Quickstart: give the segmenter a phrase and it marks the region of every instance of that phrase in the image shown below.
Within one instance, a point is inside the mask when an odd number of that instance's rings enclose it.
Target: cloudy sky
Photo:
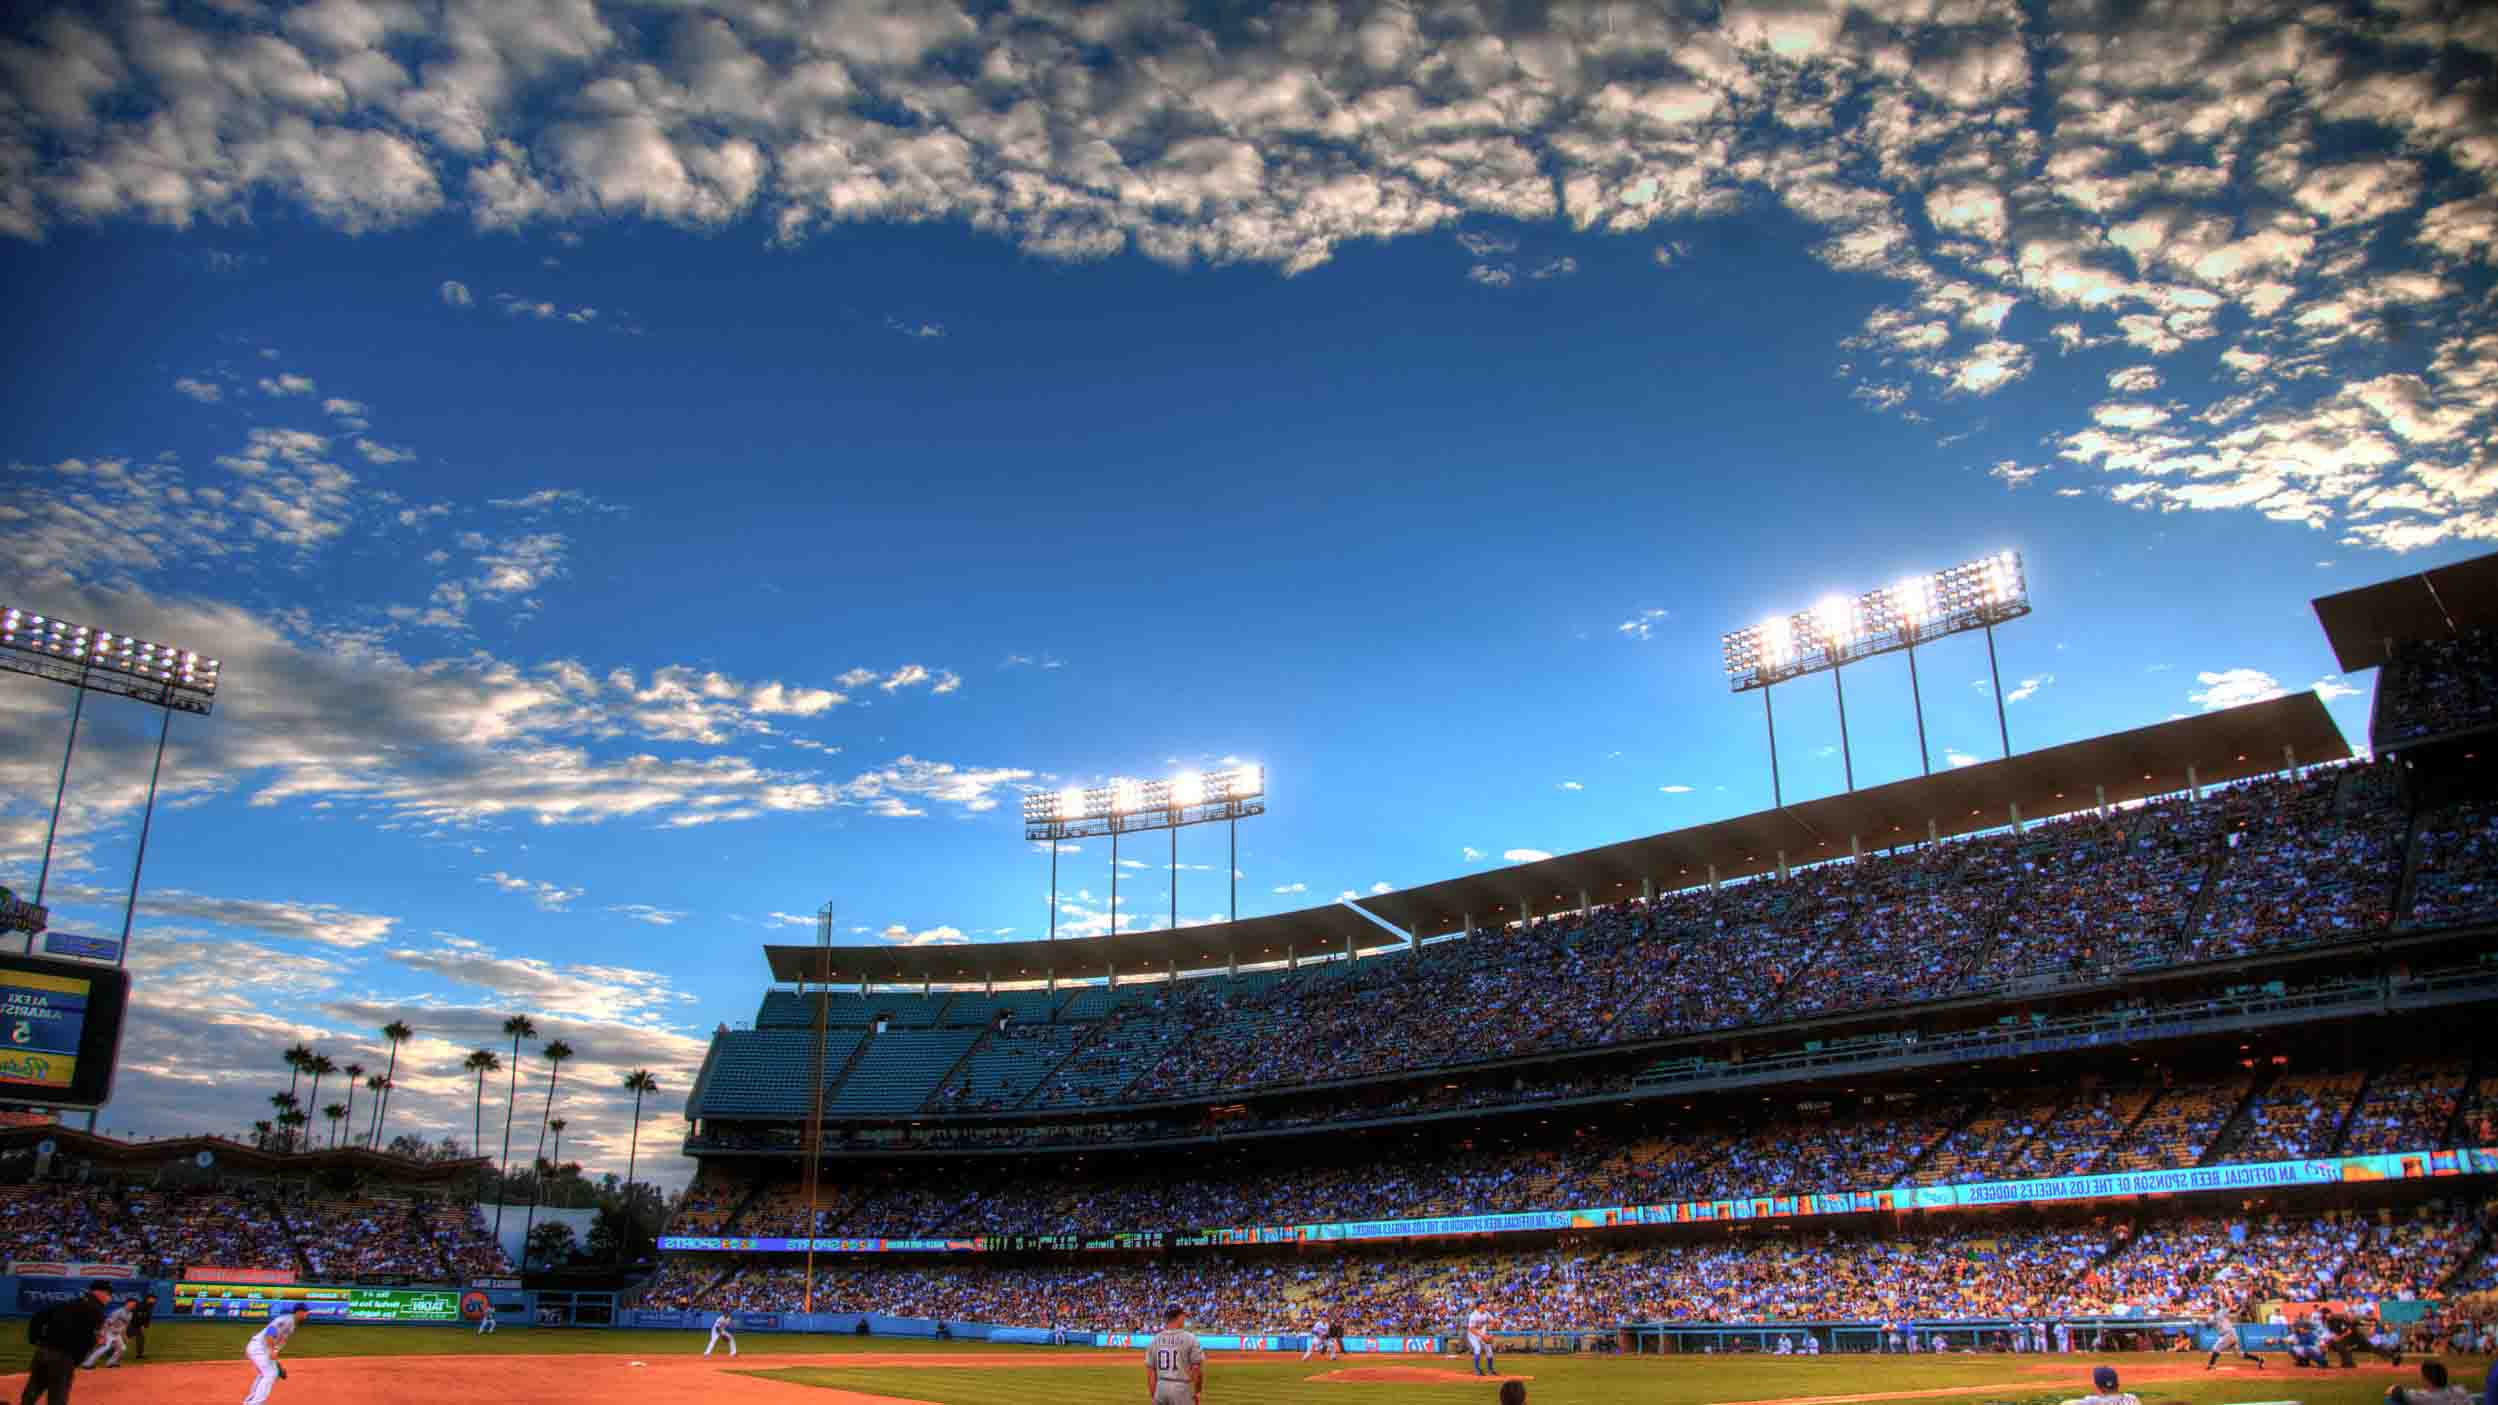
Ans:
[[[1271,767],[1274,812],[1241,831],[1241,909],[1268,912],[1746,811],[1768,802],[1758,710],[1717,675],[1719,630],[2007,546],[2027,553],[2039,612],[2001,635],[2013,744],[2029,748],[2310,686],[2360,735],[2372,680],[2337,675],[2304,603],[2313,595],[2471,554],[2497,535],[2498,12],[2479,5],[1796,4],[1237,7],[759,0],[702,7],[501,0],[188,1],[12,10],[0,27],[0,288],[11,310],[0,418],[8,602],[220,655],[229,681],[215,718],[178,720],[135,933],[141,1007],[108,1130],[236,1130],[259,1111],[293,1039],[374,1062],[372,1028],[397,1014],[418,1027],[399,1105],[406,1126],[465,1131],[458,1057],[519,1008],[583,1050],[570,1109],[592,1163],[622,1165],[622,1070],[654,1067],[669,1131],[711,1026],[751,1016],[767,942],[830,900],[851,940],[924,943],[1040,934],[1047,861],[1019,840],[1018,790],[1250,757]],[[90,707],[52,879],[58,926],[117,930],[152,735],[135,704]],[[32,889],[69,709],[66,690],[0,678],[0,880]],[[1220,830],[1128,854],[1119,925],[1207,920],[1225,905]],[[1924,677],[1937,767],[1993,752],[1983,643],[1927,650]],[[1918,768],[1897,660],[1851,671],[1858,779]],[[1841,786],[1829,697],[1801,684],[1780,697],[1789,795]],[[1109,854],[1068,853],[1062,931],[1106,930]]]

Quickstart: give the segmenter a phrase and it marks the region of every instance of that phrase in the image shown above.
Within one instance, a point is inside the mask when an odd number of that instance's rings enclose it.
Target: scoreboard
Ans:
[[[279,1304],[307,1303],[312,1319],[341,1322],[452,1323],[461,1322],[461,1289],[177,1282],[172,1315],[265,1321]]]
[[[129,983],[126,971],[102,964],[0,953],[0,1101],[63,1107],[97,1107],[109,1098]]]

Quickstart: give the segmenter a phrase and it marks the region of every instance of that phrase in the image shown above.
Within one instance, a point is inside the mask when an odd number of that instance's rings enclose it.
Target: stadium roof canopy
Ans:
[[[1713,865],[1722,882],[1775,872],[1782,853],[1790,867],[1849,856],[1852,840],[1864,849],[2001,828],[2018,816],[2031,822],[2094,807],[2102,797],[2111,805],[2182,791],[2192,782],[2211,786],[2284,769],[2286,752],[2299,766],[2347,759],[2352,752],[2317,695],[2306,692],[1638,839],[1360,899],[1363,909],[1424,939],[1462,931],[1469,914],[1483,928],[1541,913],[1638,896],[1647,881],[1660,893],[1705,882]],[[1125,932],[1097,938],[908,947],[767,945],[766,952],[775,981],[894,984],[1101,979],[1115,968],[1123,979],[1276,960],[1401,946],[1404,940],[1340,903],[1224,924]]]
[[[0,1149],[24,1149],[50,1139],[63,1154],[118,1168],[154,1168],[178,1162],[194,1162],[199,1152],[211,1153],[213,1166],[223,1170],[298,1174],[344,1170],[394,1184],[439,1186],[472,1180],[493,1163],[482,1155],[434,1162],[357,1147],[321,1148],[289,1153],[267,1151],[250,1144],[206,1134],[132,1142],[58,1125],[23,1124],[0,1129]]]
[[[2311,603],[2344,672],[2359,671],[2383,665],[2397,646],[2418,641],[2449,638],[2467,632],[2498,627],[2498,552],[2316,599]]]

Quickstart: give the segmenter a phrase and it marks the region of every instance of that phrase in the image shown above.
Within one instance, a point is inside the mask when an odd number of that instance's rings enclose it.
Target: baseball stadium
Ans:
[[[2498,555],[2314,600],[2314,618],[2345,668],[2381,672],[2364,750],[2305,692],[1417,887],[1241,921],[1094,937],[921,947],[810,942],[751,949],[753,1019],[714,1033],[685,1107],[681,1150],[699,1166],[638,1269],[516,1267],[526,1229],[477,1197],[486,1165],[275,1137],[122,1143],[37,1117],[0,1132],[0,1231],[11,1261],[0,1308],[35,1315],[93,1297],[117,1313],[79,1400],[178,1400],[226,1385],[243,1336],[303,1321],[285,1362],[322,1401],[723,1399],[997,1405],[1118,1399],[1174,1312],[1206,1354],[1200,1388],[1219,1399],[1453,1401],[1675,1402],[2042,1401],[2124,1387],[2156,1401],[2374,1401],[2432,1354],[2470,1383],[2498,1344],[2498,1044],[2498,784]],[[1264,777],[1251,769],[1025,799],[1027,837],[1046,842],[1257,814]],[[1734,634],[1726,662],[1738,692],[1841,659]],[[1992,561],[1969,620],[1986,627],[2028,609],[2015,561]],[[10,976],[57,995],[59,973]]]

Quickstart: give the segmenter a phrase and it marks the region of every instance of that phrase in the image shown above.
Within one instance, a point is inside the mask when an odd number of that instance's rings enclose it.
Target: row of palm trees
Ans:
[[[268,1099],[275,1113],[271,1121],[254,1123],[254,1130],[263,1146],[274,1140],[290,1151],[303,1144],[302,1130],[310,1120],[309,1108],[317,1107],[330,1126],[329,1146],[343,1145],[353,1116],[355,1094],[359,1079],[373,1097],[370,1125],[362,1137],[362,1145],[378,1150],[390,1092],[395,1088],[395,1070],[400,1046],[415,1033],[405,1022],[394,1020],[379,1029],[390,1048],[388,1066],[383,1073],[368,1074],[365,1066],[352,1060],[343,1066],[301,1042],[287,1049],[282,1056],[290,1071],[289,1089]],[[347,1101],[320,1105],[319,1090],[323,1079],[343,1072],[347,1079]],[[298,1101],[298,1090],[302,1077],[311,1075],[310,1097]]]
[[[338,1146],[347,1134],[358,1079],[373,1095],[371,1122],[363,1138],[365,1146],[378,1150],[400,1046],[415,1033],[409,1025],[395,1020],[379,1029],[391,1050],[386,1071],[369,1076],[361,1063],[339,1064],[301,1043],[286,1050],[283,1057],[290,1070],[289,1089],[270,1098],[275,1117],[253,1125],[264,1146],[274,1139],[293,1150],[309,1117],[306,1106],[317,1106],[331,1125],[330,1146]],[[488,1074],[507,1071],[506,1115],[497,1167],[498,1187],[508,1183],[512,1135],[523,1041],[536,1038],[539,1031],[529,1015],[515,1014],[502,1021],[501,1032],[512,1040],[509,1067],[496,1049],[479,1048],[466,1055],[461,1070],[475,1075],[472,1114],[472,1147],[482,1153],[482,1098]],[[558,1161],[567,1120],[552,1116],[562,1066],[578,1052],[559,1037],[546,1042],[539,1051],[549,1071],[533,1165],[537,1168],[523,1240],[525,1244],[545,1185],[558,1162],[547,1159],[548,1138],[553,1134]],[[648,1069],[636,1069],[624,1076],[621,1086],[635,1096],[625,1187],[629,1196],[638,1167],[638,1136],[643,1099],[658,1090],[658,1081]],[[319,1106],[320,1086],[325,1078],[341,1072],[347,1077],[347,1102]],[[309,1100],[298,1103],[298,1083],[307,1074],[312,1078]],[[495,1234],[500,1235],[504,1193],[497,1188]]]

